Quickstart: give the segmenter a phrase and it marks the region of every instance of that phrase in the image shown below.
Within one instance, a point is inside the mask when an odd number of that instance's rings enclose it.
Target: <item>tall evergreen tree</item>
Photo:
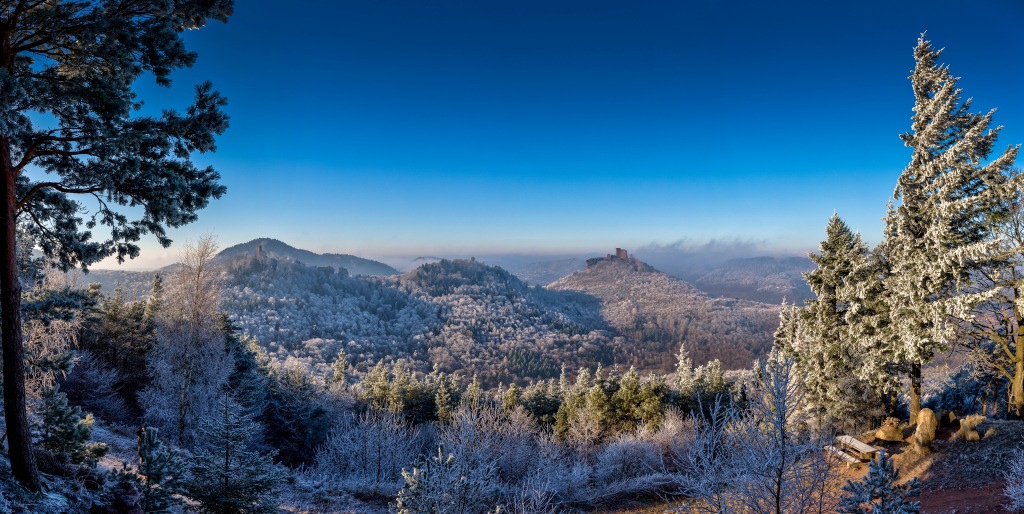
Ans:
[[[793,359],[795,368],[803,376],[807,402],[830,423],[857,423],[856,414],[877,399],[857,374],[861,353],[857,343],[846,328],[845,314],[850,304],[847,278],[868,259],[868,248],[859,235],[853,232],[838,215],[834,213],[826,228],[827,237],[820,245],[820,253],[812,253],[808,256],[818,267],[803,274],[815,297],[804,308],[794,312],[783,310],[777,342],[786,355]]]
[[[151,233],[165,246],[170,244],[164,228],[181,226],[195,220],[197,211],[226,192],[213,168],[199,169],[190,160],[191,153],[215,150],[214,138],[227,127],[227,117],[220,109],[226,102],[207,82],[196,89],[195,103],[183,114],[166,109],[159,117],[132,116],[141,106],[131,86],[144,73],[151,73],[160,85],[169,86],[171,71],[193,64],[197,54],[187,51],[180,33],[203,26],[211,19],[226,21],[233,8],[233,0],[142,0],[133,2],[89,0],[0,0],[0,301],[0,336],[3,352],[3,388],[9,453],[14,476],[32,491],[40,488],[26,412],[17,256],[19,219],[25,222],[25,234],[60,267],[86,266],[110,255],[121,260],[139,255],[138,239]],[[109,237],[94,242],[90,231],[97,223],[109,226]],[[86,194],[95,204],[91,217],[82,216],[90,207],[73,199]],[[133,220],[118,207],[130,207],[142,216]],[[46,173],[28,177],[28,168]]]
[[[893,196],[898,204],[891,205],[886,220],[884,247],[890,268],[884,282],[884,297],[888,304],[896,345],[894,354],[898,361],[909,363],[911,384],[911,418],[921,409],[921,366],[955,341],[960,320],[970,319],[974,306],[986,297],[985,293],[968,291],[972,276],[992,252],[992,220],[1004,216],[1008,198],[1014,197],[1016,184],[1007,177],[1019,147],[1010,147],[994,158],[989,159],[1001,127],[989,128],[994,111],[983,114],[971,113],[971,99],[962,100],[962,93],[948,68],[938,63],[941,52],[922,36],[915,50],[916,66],[910,78],[916,99],[911,132],[901,135],[906,146],[913,149],[911,161],[899,177]]]
[[[900,384],[898,377],[901,371],[907,369],[895,357],[896,343],[888,303],[884,297],[883,279],[888,275],[889,265],[884,245],[878,245],[869,255],[867,259],[859,263],[847,277],[842,295],[848,302],[844,317],[846,323],[842,326],[848,340],[857,342],[857,350],[862,354],[856,369],[860,379],[869,385],[870,389],[883,394],[889,415],[894,415]]]

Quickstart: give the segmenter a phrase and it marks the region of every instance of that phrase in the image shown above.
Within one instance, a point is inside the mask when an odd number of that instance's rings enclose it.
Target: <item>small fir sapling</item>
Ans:
[[[920,482],[915,478],[904,484],[897,484],[899,473],[895,468],[892,459],[883,451],[869,465],[868,475],[858,482],[848,481],[843,487],[844,494],[840,499],[839,512],[846,514],[911,514],[920,512],[920,502],[908,500],[908,497],[920,496]]]

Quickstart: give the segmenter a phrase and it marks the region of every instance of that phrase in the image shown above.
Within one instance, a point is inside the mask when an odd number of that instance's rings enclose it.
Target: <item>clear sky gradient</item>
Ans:
[[[675,242],[740,241],[796,252],[815,248],[834,210],[872,243],[880,240],[886,203],[910,154],[897,136],[909,128],[913,98],[908,78],[918,35],[925,30],[978,110],[997,107],[996,123],[1005,125],[998,148],[1024,141],[1024,3],[1014,0],[841,2],[530,0],[447,1],[315,0],[293,3],[264,0],[239,0],[232,20],[187,34],[188,45],[200,55],[195,67],[176,73],[172,89],[159,88],[147,79],[136,87],[148,110],[185,106],[196,83],[208,79],[229,99],[230,128],[219,140],[217,153],[195,158],[220,170],[229,194],[200,213],[200,222],[170,233],[177,243],[166,251],[148,238],[141,257],[126,267],[147,268],[172,262],[182,243],[213,232],[224,247],[259,237],[273,237],[302,248],[367,256],[601,252]]]

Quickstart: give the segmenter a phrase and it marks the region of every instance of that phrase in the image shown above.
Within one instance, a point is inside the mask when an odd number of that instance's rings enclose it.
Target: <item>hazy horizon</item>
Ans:
[[[396,253],[386,254],[362,253],[326,244],[320,249],[309,248],[294,244],[285,238],[266,236],[228,242],[213,234],[220,250],[262,238],[276,239],[295,248],[321,254],[347,254],[382,262],[401,271],[407,271],[431,259],[467,259],[472,257],[483,262],[508,268],[523,265],[574,258],[583,259],[602,256],[614,252],[615,248],[624,248],[633,256],[652,265],[672,260],[685,261],[703,261],[709,264],[721,263],[735,258],[768,256],[773,257],[805,256],[811,249],[806,250],[774,247],[765,242],[736,240],[696,242],[683,240],[668,244],[651,243],[634,247],[618,245],[590,249],[551,251],[536,248],[532,251],[511,249],[505,252],[481,249],[455,249],[421,253]],[[90,267],[99,270],[152,271],[175,263],[183,246],[192,241],[184,241],[158,253],[159,259],[144,254],[121,265],[109,259]]]
[[[880,241],[887,202],[910,153],[898,136],[909,130],[914,97],[907,77],[914,65],[912,51],[922,31],[933,41],[978,113],[998,108],[993,123],[1005,126],[996,147],[1024,142],[1024,100],[1017,91],[1024,78],[1023,4],[1002,0],[985,0],[972,7],[970,24],[961,17],[962,5],[952,0],[838,3],[803,1],[782,4],[654,1],[640,4],[615,1],[381,2],[312,3],[304,9],[282,9],[277,2],[255,0],[239,4],[231,21],[186,34],[187,44],[200,55],[194,67],[174,73],[172,89],[158,88],[146,77],[135,86],[145,113],[185,105],[195,84],[208,79],[227,97],[231,125],[212,154],[195,156],[197,164],[215,166],[229,192],[199,213],[199,222],[167,232],[176,244],[167,250],[144,236],[141,257],[124,267],[153,269],[174,261],[183,243],[213,232],[224,247],[270,234],[295,247],[381,259],[439,254],[458,256],[517,253],[546,255],[604,253],[617,246],[629,249],[740,240],[799,255],[817,247],[829,216],[837,213],[871,245]],[[96,267],[118,267],[110,260]]]

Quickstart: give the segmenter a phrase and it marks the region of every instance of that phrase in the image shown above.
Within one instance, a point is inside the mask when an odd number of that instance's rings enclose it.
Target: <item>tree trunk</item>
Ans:
[[[23,486],[32,491],[40,491],[40,479],[33,451],[27,416],[25,381],[25,362],[22,338],[20,305],[21,293],[18,275],[16,253],[17,214],[16,209],[16,182],[11,159],[9,138],[0,136],[0,193],[3,199],[3,206],[0,210],[0,343],[2,347],[4,412],[7,428],[10,461],[13,475]]]
[[[911,384],[910,399],[910,423],[916,423],[918,415],[921,409],[921,384],[922,380],[921,376],[922,370],[922,366],[920,362],[915,362],[911,364],[910,377]]]
[[[1024,359],[1018,359],[1015,363],[1015,369],[1011,385],[1011,393],[1012,405],[1015,411],[1016,417],[1021,418],[1024,413]],[[1020,342],[1018,342],[1019,347],[1018,354],[1024,349]]]

